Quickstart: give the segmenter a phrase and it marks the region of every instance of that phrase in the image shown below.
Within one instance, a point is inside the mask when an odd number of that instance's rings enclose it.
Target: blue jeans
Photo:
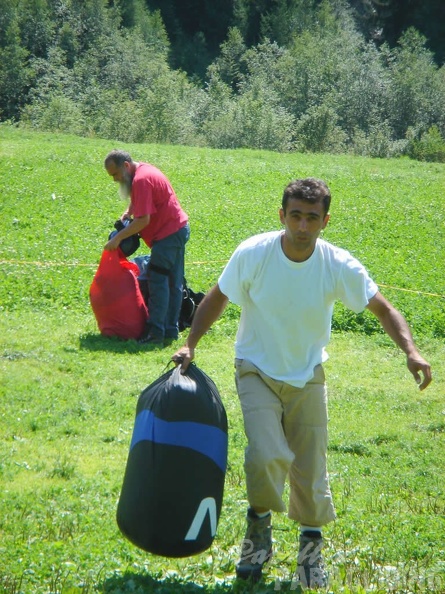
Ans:
[[[190,228],[188,224],[176,232],[152,244],[150,262],[147,273],[149,294],[148,306],[149,318],[147,323],[148,333],[157,338],[178,338],[178,320],[181,308],[183,295],[185,245],[190,236]]]

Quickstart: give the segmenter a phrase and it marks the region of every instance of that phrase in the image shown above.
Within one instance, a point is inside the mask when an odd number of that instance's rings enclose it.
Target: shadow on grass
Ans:
[[[186,582],[175,579],[158,580],[148,575],[133,574],[128,571],[125,575],[106,579],[100,586],[100,592],[107,594],[124,594],[128,593],[153,594],[245,594],[272,594],[278,592],[285,592],[290,591],[299,594],[301,591],[299,587],[296,589],[291,587],[291,583],[261,582],[255,584],[238,580],[226,583],[210,585],[201,585],[194,582]]]
[[[105,351],[119,353],[135,353],[143,351],[147,351],[147,345],[139,345],[136,340],[125,340],[114,336],[110,337],[104,336],[100,334],[91,333],[87,333],[80,336],[79,341],[81,350],[82,349],[93,351]]]

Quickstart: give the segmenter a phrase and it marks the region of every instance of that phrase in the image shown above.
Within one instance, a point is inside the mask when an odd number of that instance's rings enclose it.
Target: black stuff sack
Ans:
[[[215,535],[221,511],[227,458],[227,416],[218,391],[213,381],[195,365],[190,364],[185,374],[181,374],[179,366],[170,370],[146,388],[139,396],[133,433],[117,510],[117,523],[124,536],[139,548],[156,555],[168,557],[186,557],[200,553],[210,547]]]

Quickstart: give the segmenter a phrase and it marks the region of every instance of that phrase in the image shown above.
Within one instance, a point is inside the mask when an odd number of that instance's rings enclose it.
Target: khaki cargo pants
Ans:
[[[332,500],[327,469],[327,395],[323,367],[319,364],[314,371],[314,377],[302,388],[297,388],[283,382],[272,379],[247,360],[235,359],[235,379],[244,419],[244,425],[248,443],[245,453],[245,469],[248,500],[251,506],[285,512],[286,506],[282,498],[286,479],[289,475],[290,495],[288,515],[292,519],[309,526],[322,526],[335,519],[335,512]]]

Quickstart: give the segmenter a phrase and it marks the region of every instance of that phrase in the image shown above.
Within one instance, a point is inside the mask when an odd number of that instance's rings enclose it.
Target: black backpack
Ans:
[[[134,234],[124,239],[120,242],[119,247],[125,257],[129,257],[140,248],[140,238],[139,234]],[[115,230],[110,233],[108,237],[109,240],[117,234],[121,230],[128,226],[131,221],[128,219],[123,220],[119,219],[114,223]]]
[[[187,286],[187,282],[184,276],[183,283],[183,296],[180,314],[178,322],[179,331],[182,331],[186,328],[191,326],[197,307],[205,297],[205,293],[201,292],[196,293]]]
[[[191,364],[184,375],[180,373],[180,366],[164,374],[141,393],[137,405],[135,423],[117,511],[117,522],[122,534],[138,547],[153,554],[169,557],[184,557],[200,553],[212,544],[221,512],[227,457],[227,420],[226,413],[216,386],[210,378],[195,365]]]

